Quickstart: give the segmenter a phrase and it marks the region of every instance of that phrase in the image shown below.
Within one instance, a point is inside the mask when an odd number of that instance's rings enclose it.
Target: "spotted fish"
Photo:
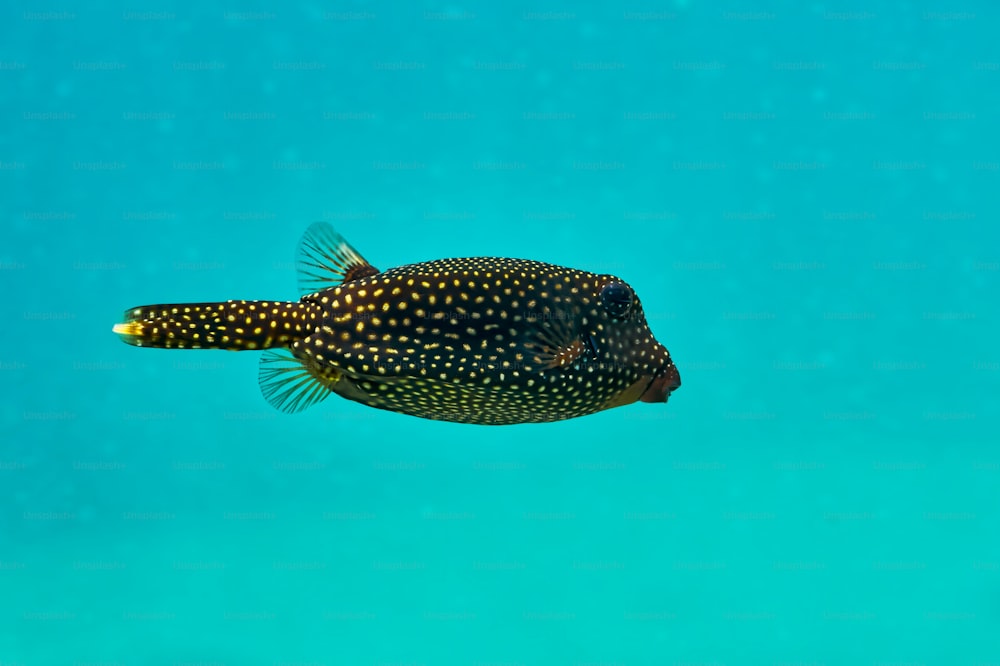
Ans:
[[[141,347],[192,349],[265,350],[259,365],[259,383],[266,401],[284,412],[298,412],[334,393],[366,405],[426,418],[465,423],[500,425],[568,419],[635,402],[664,402],[681,382],[667,349],[655,340],[634,290],[619,278],[527,260],[485,257],[437,260],[378,271],[325,222],[311,225],[300,243],[296,262],[301,296],[298,302],[230,300],[226,302],[152,305],[130,309],[113,329],[126,343]]]

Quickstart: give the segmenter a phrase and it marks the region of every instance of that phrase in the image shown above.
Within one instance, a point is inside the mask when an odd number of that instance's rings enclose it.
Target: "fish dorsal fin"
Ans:
[[[381,272],[366,261],[328,222],[315,222],[307,230],[299,243],[296,260],[296,266],[300,296],[312,293],[364,277],[377,274]]]
[[[269,404],[285,413],[294,413],[302,411],[331,395],[332,387],[340,380],[341,374],[331,369],[325,372],[318,368],[313,367],[284,349],[272,349],[264,352],[260,359],[259,368],[259,384],[262,394]]]

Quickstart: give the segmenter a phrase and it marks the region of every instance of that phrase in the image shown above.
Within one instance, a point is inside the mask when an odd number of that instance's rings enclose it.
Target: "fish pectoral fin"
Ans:
[[[296,267],[300,295],[305,295],[379,273],[378,269],[374,267],[362,256],[327,222],[316,222],[309,227],[300,241],[296,259]]]
[[[260,358],[258,379],[262,395],[269,404],[285,413],[294,413],[302,411],[328,397],[342,375],[334,369],[322,369],[312,366],[305,361],[296,357],[286,350],[271,349],[265,352]]]
[[[523,354],[528,365],[546,369],[552,369],[570,366],[584,359],[595,359],[597,355],[596,344],[589,333],[580,333],[574,330],[567,319],[554,317],[541,320],[531,336],[524,342],[523,349],[518,351]]]
[[[526,346],[528,357],[532,364],[546,370],[570,366],[577,362],[587,354],[587,349],[585,344],[582,340],[578,339],[561,346],[538,345],[534,343]]]

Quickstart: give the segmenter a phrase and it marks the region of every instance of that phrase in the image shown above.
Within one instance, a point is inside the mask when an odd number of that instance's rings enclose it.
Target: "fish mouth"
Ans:
[[[681,381],[679,373],[675,365],[671,363],[660,373],[652,378],[649,384],[640,397],[640,401],[650,403],[654,403],[667,402],[670,393],[681,386]]]

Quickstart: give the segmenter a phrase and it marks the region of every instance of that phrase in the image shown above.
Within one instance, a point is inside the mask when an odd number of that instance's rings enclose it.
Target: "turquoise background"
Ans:
[[[689,0],[663,4],[505,3],[22,3],[5,5],[0,22],[0,277],[4,298],[0,376],[0,664],[388,664],[546,665],[571,664],[994,664],[1000,661],[1000,559],[998,371],[1000,62],[995,3],[714,3]],[[329,220],[378,267],[482,253],[527,258],[620,275],[634,285],[684,381],[667,406],[641,404],[563,423],[489,428],[416,420],[333,398],[298,416],[283,416],[264,403],[256,386],[257,353],[144,351],[121,344],[110,330],[125,308],[147,303],[295,297],[294,250],[302,231],[315,219]]]

